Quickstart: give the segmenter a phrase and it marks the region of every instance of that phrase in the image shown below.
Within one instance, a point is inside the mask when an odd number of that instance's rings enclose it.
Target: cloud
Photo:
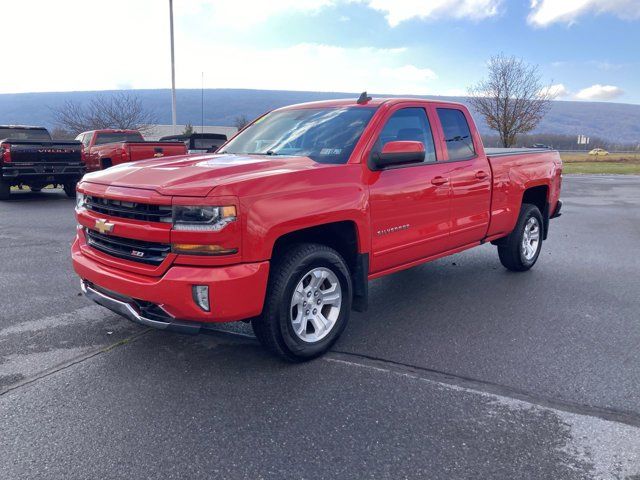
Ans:
[[[364,3],[374,10],[383,12],[390,26],[395,27],[404,21],[414,19],[443,18],[447,17],[457,19],[467,18],[474,20],[479,20],[497,15],[504,0],[352,0],[353,2]]]
[[[588,61],[587,64],[595,67],[600,70],[607,71],[616,71],[625,68],[628,64],[618,63],[613,63],[606,61]]]
[[[548,94],[553,97],[557,99],[565,97],[570,94],[569,90],[566,88],[564,84],[555,84],[543,89],[541,93]]]
[[[247,30],[277,15],[302,13],[309,14],[315,14],[328,7],[335,6],[339,0],[192,0],[190,13],[202,14],[217,24],[221,24],[228,28],[234,28],[238,30]]]
[[[620,18],[629,20],[640,18],[640,2],[637,0],[531,0],[531,12],[528,17],[528,22],[532,25],[539,27],[545,27],[554,23],[564,23],[571,24],[575,22],[578,17],[587,13],[592,12],[596,14],[607,13],[616,15]]]
[[[200,75],[200,64],[195,60],[216,51],[217,60],[224,68],[213,68],[205,73],[205,88],[252,88],[265,89],[358,92],[363,90],[393,94],[429,94],[433,89],[431,81],[438,77],[433,70],[406,62],[406,51],[400,48],[390,49],[366,47],[350,48],[317,44],[298,44],[291,47],[259,49],[231,45],[203,49],[195,45],[185,46],[182,55],[193,56],[193,67],[187,67],[190,57],[186,58],[178,80],[181,87],[196,86]],[[278,74],[279,65],[295,65],[295,68],[287,69],[286,74]]]
[[[394,27],[407,20],[414,19],[445,18],[481,20],[498,14],[504,0],[192,0],[191,5],[192,12],[196,11],[217,23],[223,18],[222,25],[226,28],[233,28],[239,30],[246,30],[275,16],[294,13],[315,14],[327,8],[350,4],[361,4],[384,14],[390,26]],[[341,16],[338,21],[342,21],[345,17]]]
[[[624,94],[624,91],[620,88],[616,86],[596,84],[579,91],[574,97],[581,100],[612,100]]]

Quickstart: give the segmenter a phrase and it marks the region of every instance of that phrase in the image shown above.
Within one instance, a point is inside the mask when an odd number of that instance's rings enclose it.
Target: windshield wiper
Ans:
[[[233,152],[230,154],[235,155],[261,155],[274,156],[278,156],[282,154],[280,154],[272,150],[270,150],[266,152]],[[230,152],[226,151],[217,152],[215,153],[222,154],[226,154]]]

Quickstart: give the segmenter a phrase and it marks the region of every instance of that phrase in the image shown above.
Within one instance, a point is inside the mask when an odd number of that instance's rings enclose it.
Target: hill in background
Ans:
[[[549,113],[537,128],[536,132],[569,135],[584,135],[602,138],[611,142],[630,144],[640,144],[640,105],[594,102],[555,101]],[[268,110],[290,104],[336,98],[356,98],[359,93],[254,90],[231,89],[206,89],[204,93],[204,125],[232,126],[236,117],[243,115],[250,119],[254,118]],[[53,129],[55,125],[53,110],[59,107],[66,101],[84,102],[98,94],[111,95],[114,91],[97,92],[67,92],[43,93],[0,94],[0,124],[20,124],[43,125]],[[196,89],[178,89],[177,94],[177,124],[201,125],[201,91]],[[145,107],[154,113],[159,124],[171,124],[171,94],[169,89],[129,91],[138,95]],[[449,100],[467,103],[466,97],[443,97],[427,96],[422,98]],[[491,132],[476,114],[481,133],[485,135]]]

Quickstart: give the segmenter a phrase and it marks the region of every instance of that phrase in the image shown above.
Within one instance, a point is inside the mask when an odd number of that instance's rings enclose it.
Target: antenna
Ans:
[[[365,104],[372,100],[372,97],[368,96],[366,91],[363,91],[357,101],[357,104]]]

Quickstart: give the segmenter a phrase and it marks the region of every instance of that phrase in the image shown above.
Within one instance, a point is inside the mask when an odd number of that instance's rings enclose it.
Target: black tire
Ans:
[[[501,263],[506,268],[512,271],[526,271],[533,267],[537,260],[541,251],[544,225],[541,213],[537,206],[530,204],[523,204],[515,228],[498,246],[498,252]],[[538,241],[536,246],[534,255],[528,258],[523,251],[523,238],[525,234],[525,228],[528,224],[531,218],[535,218],[538,226]]]
[[[0,181],[0,200],[8,200],[10,197],[10,193],[11,185],[8,183],[1,180]]]
[[[77,180],[72,180],[74,181],[70,181],[63,184],[63,188],[65,193],[67,197],[71,198],[75,198],[76,196],[76,190]]]
[[[257,338],[266,349],[278,356],[292,362],[306,361],[319,356],[330,348],[346,327],[350,315],[352,299],[352,284],[349,270],[342,256],[332,248],[319,244],[305,243],[292,246],[278,258],[272,260],[271,272],[262,314],[252,320],[252,328]],[[296,334],[290,317],[292,309],[291,302],[296,286],[315,268],[326,269],[333,273],[339,282],[342,293],[340,309],[334,324],[325,337],[314,342],[304,341]]]
[[[100,160],[101,165],[101,169],[103,169],[103,170],[111,167],[112,165],[112,160],[108,158],[105,158]]]

